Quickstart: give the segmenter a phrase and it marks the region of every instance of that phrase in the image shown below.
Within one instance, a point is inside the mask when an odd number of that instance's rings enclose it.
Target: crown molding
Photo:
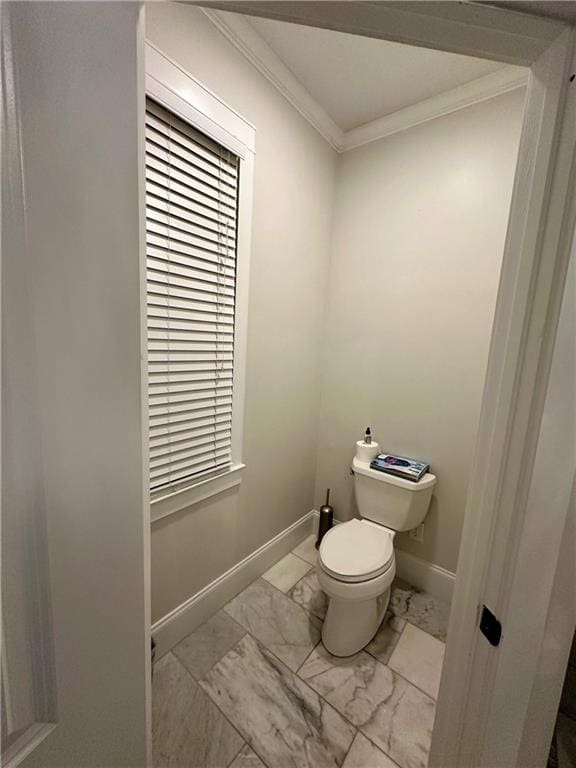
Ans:
[[[341,151],[348,151],[423,123],[465,108],[526,85],[528,81],[528,72],[516,67],[506,66],[501,69],[450,90],[424,100],[344,133],[344,141]]]
[[[242,16],[218,11],[202,7],[203,12],[210,20],[235,46],[280,92],[323,137],[337,151],[342,151],[344,136],[343,132],[318,103],[313,98],[265,41]]]
[[[343,132],[298,80],[273,50],[247,21],[240,14],[226,13],[210,8],[201,8],[203,12],[210,20],[255,67],[260,71],[337,152],[345,152],[494,97],[526,85],[528,80],[528,71],[514,66],[505,66],[493,73],[484,76],[348,131]]]

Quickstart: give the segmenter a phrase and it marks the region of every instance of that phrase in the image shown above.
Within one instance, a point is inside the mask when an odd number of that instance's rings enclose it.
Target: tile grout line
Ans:
[[[355,732],[353,737],[347,750],[346,751],[340,767],[341,768],[343,768],[344,765],[348,756],[357,737],[360,732],[358,728],[356,726],[352,726],[355,728]]]
[[[292,554],[300,560],[310,566],[310,570],[311,569],[316,567],[316,563],[311,563],[307,560],[299,555],[294,551],[291,551],[290,555],[291,554]]]
[[[295,672],[294,674],[301,680],[303,680],[308,685],[307,681],[302,678],[299,673],[310,657],[319,646],[322,645],[322,639],[320,639],[318,643],[314,646]]]
[[[239,750],[228,764],[228,768],[239,754],[247,743],[248,743],[238,729],[212,698],[204,689],[200,684],[200,681],[196,679],[179,658],[173,653],[172,654],[177,662],[181,665],[185,672],[213,705],[243,742]],[[234,648],[241,642],[242,639],[232,647]]]
[[[237,647],[248,634],[254,642],[272,656],[296,678],[304,684],[332,709],[340,715],[354,729],[354,735],[346,752],[341,765],[343,765],[359,732],[397,766],[397,763],[381,747],[376,744],[359,728],[343,714],[323,695],[317,691],[299,674],[302,668],[315,650],[322,644],[322,640],[315,644],[306,657],[294,672],[288,665],[263,643],[258,640],[251,632],[247,630],[225,611],[225,605],[220,610],[224,611],[227,617],[245,632],[242,638],[215,662],[204,675],[201,679],[205,678],[220,661]],[[228,765],[229,767],[238,756],[244,747],[248,746],[257,756],[267,768],[269,768],[266,762],[257,751],[251,742],[247,741],[234,724],[207,692],[194,677],[175,653],[173,653],[174,658],[180,663],[187,673],[203,692],[228,723],[244,742],[239,750]],[[310,566],[307,572],[293,585],[288,592],[284,592],[273,584],[264,579],[266,583],[278,592],[289,599],[309,616],[321,622],[322,620],[302,605],[294,600],[289,593],[296,587],[298,583],[308,576],[315,566],[293,552],[291,553]],[[376,663],[388,668],[390,672],[398,677],[406,683],[412,686],[422,694],[433,701],[436,707],[436,699],[411,682],[367,651],[363,649]],[[422,628],[402,616],[396,617],[402,619],[425,632]],[[405,629],[405,625],[399,635],[396,646]],[[263,575],[254,580],[255,582]],[[430,633],[426,633],[433,637]]]
[[[383,664],[386,668],[390,670],[393,674],[417,690],[425,696],[434,702],[435,708],[438,700],[425,691],[392,668],[387,664]]]
[[[362,731],[353,723],[320,693],[313,688],[310,684],[295,671],[291,670],[285,662],[281,659],[270,649],[256,638],[249,630],[245,630],[245,635],[204,674],[203,680],[215,666],[227,655],[238,646],[248,634],[257,646],[262,648],[272,656],[296,678],[310,689],[313,693],[346,721],[354,730],[354,734],[341,766],[343,764],[348,753],[357,734]],[[199,681],[195,681],[218,710],[232,726],[245,742],[257,755],[267,768],[271,768],[268,765],[250,742],[246,741],[245,737],[238,731],[238,729],[207,692],[200,686]],[[306,658],[298,668],[299,671],[305,662],[313,652],[322,642],[321,639],[310,652]],[[194,679],[190,672],[186,670],[189,675]],[[284,594],[280,590],[276,590]]]
[[[400,764],[396,761],[386,752],[368,736],[362,731],[358,730],[370,743],[373,746],[383,754],[392,762],[394,766],[397,766],[397,768],[401,768]]]
[[[312,688],[309,683],[299,676],[296,671],[291,670],[285,662],[241,625],[239,625],[245,631],[245,635],[230,649],[211,666],[201,679],[203,680],[222,659],[230,653],[249,635],[256,645],[264,649],[301,682],[305,684],[310,690],[332,708],[336,713],[340,714],[336,708],[323,696]],[[247,740],[230,719],[213,699],[207,691],[200,685],[200,681],[195,679],[191,672],[184,665],[177,656],[173,653],[174,657],[180,663],[187,673],[231,726],[244,742],[241,748],[231,762],[235,760],[241,750],[247,745],[251,748],[266,767],[271,768],[257,751],[252,743]],[[357,733],[358,729],[351,723],[350,724]],[[344,715],[341,715],[346,722],[350,722]],[[310,653],[322,642],[320,641],[314,647]],[[234,622],[235,620],[226,613]]]

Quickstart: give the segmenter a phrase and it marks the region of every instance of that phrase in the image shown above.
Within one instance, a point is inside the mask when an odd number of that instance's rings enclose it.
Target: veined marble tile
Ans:
[[[264,764],[251,748],[247,744],[234,760],[230,766],[230,768],[267,768]]]
[[[444,655],[444,643],[415,626],[411,624],[407,624],[394,651],[388,663],[389,667],[413,684],[435,699],[437,698]]]
[[[394,615],[407,620],[440,640],[445,641],[447,633],[450,605],[439,600],[426,593],[422,592],[397,578],[393,583],[389,609]]]
[[[402,768],[426,768],[435,712],[435,701],[363,651],[349,658],[337,658],[330,655],[320,644],[313,652],[299,671],[299,675]]]
[[[300,665],[319,641],[321,633],[321,624],[318,619],[310,615],[301,607],[262,579],[258,579],[229,603],[224,609],[227,613],[286,664],[291,670],[296,671]]]
[[[261,577],[283,592],[287,592],[313,567],[308,563],[290,552],[261,576]]]
[[[313,570],[303,577],[292,589],[289,593],[290,597],[310,613],[322,620],[325,618],[328,605],[328,599],[325,593],[321,590],[315,570]]]
[[[244,741],[172,653],[168,653],[155,665],[152,702],[153,718],[153,765],[157,768],[190,766],[196,768],[221,768],[228,765],[243,746]]]
[[[315,543],[318,536],[314,533],[309,536],[302,542],[298,546],[293,549],[293,553],[312,565],[315,565],[317,561],[317,557],[318,553],[315,547]]]
[[[406,621],[387,612],[383,621],[376,635],[365,649],[369,653],[384,664],[388,662],[395,648],[406,625]]]
[[[343,764],[343,768],[397,768],[396,764],[361,733],[358,732]]]
[[[220,611],[189,635],[174,648],[173,652],[182,663],[196,679],[200,679],[218,661],[246,634],[245,630],[224,612]]]
[[[273,655],[248,635],[215,666],[201,682],[202,686],[268,766],[272,768],[336,768],[341,765],[356,731],[339,713],[293,673]]]

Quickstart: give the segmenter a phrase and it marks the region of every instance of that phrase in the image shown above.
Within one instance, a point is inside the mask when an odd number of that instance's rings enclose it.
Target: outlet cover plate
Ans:
[[[410,538],[420,543],[423,543],[424,537],[424,522],[414,529],[412,529],[409,533]]]

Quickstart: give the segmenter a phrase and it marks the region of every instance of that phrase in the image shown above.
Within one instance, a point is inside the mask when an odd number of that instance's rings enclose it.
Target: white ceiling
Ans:
[[[421,48],[322,29],[253,17],[244,17],[265,41],[313,98],[344,132],[365,124],[502,68],[502,64],[460,55]]]

